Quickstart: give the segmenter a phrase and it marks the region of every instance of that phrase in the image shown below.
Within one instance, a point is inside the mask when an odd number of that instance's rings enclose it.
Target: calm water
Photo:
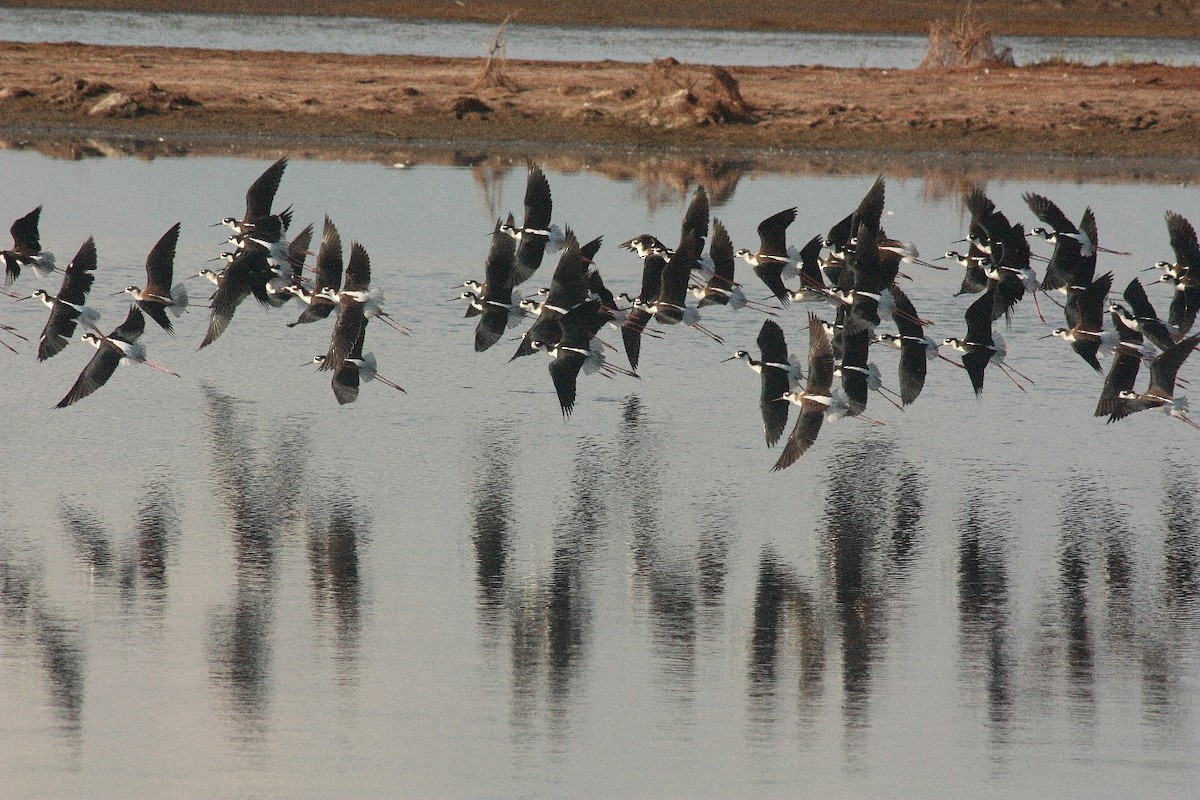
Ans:
[[[474,57],[483,55],[497,25],[350,17],[269,16],[83,11],[52,9],[0,8],[0,40],[201,47],[237,50],[266,48],[291,51]],[[928,42],[927,36],[910,35],[770,32],[685,29],[590,28],[513,23],[506,29],[507,56],[515,59],[648,61],[670,55],[684,62],[745,66],[816,64],[841,67],[914,68],[922,61]],[[1018,65],[1058,56],[1086,64],[1119,60],[1156,61],[1180,66],[1200,63],[1194,40],[1114,37],[1005,36],[998,43],[1011,48]]]
[[[921,399],[903,414],[872,398],[882,429],[840,420],[796,466],[775,475],[760,432],[756,376],[726,355],[753,344],[762,316],[716,310],[704,318],[727,345],[676,328],[643,348],[642,380],[582,377],[576,414],[564,424],[541,355],[507,364],[514,341],[475,355],[472,322],[447,300],[463,277],[480,275],[494,216],[521,203],[525,171],[422,166],[406,169],[294,160],[278,194],[302,224],[328,215],[371,252],[374,277],[412,337],[372,325],[367,345],[407,394],[368,384],[356,405],[338,408],[325,375],[299,365],[326,348],[329,326],[284,327],[298,311],[241,307],[223,339],[197,353],[206,318],[199,308],[180,322],[178,339],[147,331],[148,354],[183,377],[125,365],[101,391],[66,410],[52,409],[91,354],[79,343],[45,364],[1,351],[4,461],[0,498],[0,783],[10,797],[906,797],[921,796],[1190,797],[1200,781],[1200,432],[1150,413],[1110,426],[1091,416],[1101,381],[1022,305],[1008,334],[1011,361],[1037,383],[1025,396],[995,371],[977,402],[962,371],[937,361]],[[173,222],[183,220],[177,270],[201,267],[222,238],[207,223],[241,210],[243,189],[269,162],[234,158],[58,161],[15,151],[0,153],[6,221],[43,202],[42,239],[64,261],[93,233],[101,261],[93,297],[107,331],[125,312],[113,292],[139,279],[146,251]],[[1162,214],[1168,208],[1200,218],[1196,186],[996,181],[986,190],[1015,221],[1033,222],[1019,196],[1030,189],[1051,196],[1075,218],[1092,205],[1105,243],[1134,253],[1101,259],[1122,286],[1143,266],[1170,255]],[[597,261],[612,288],[635,290],[640,264],[614,244],[646,229],[673,236],[686,199],[642,180],[550,171],[556,219],[607,241]],[[741,247],[764,215],[797,204],[793,241],[822,230],[852,207],[886,164],[865,164],[862,176],[831,177],[727,172],[718,216]],[[956,193],[889,175],[887,230],[934,255],[966,232]],[[957,276],[915,268],[908,292],[939,337],[963,333]],[[47,312],[28,302],[3,306],[1,321],[36,334]],[[793,349],[803,350],[804,308],[781,317]],[[874,357],[892,377],[895,355]]]

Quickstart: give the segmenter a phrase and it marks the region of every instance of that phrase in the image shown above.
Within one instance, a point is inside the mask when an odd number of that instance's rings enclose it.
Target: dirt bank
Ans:
[[[1002,154],[1200,159],[1200,69],[1144,65],[1090,67],[1062,66],[924,71],[799,68],[740,68],[723,73],[710,67],[673,64],[507,62],[494,78],[480,85],[482,60],[102,47],[73,44],[0,45],[0,138],[10,145],[47,139],[116,138],[217,143],[274,140],[319,148],[353,144],[397,148],[435,142],[670,148],[705,153],[868,150],[893,153]]]

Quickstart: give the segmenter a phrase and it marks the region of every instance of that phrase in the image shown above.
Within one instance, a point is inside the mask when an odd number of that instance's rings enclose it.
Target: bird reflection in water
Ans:
[[[778,718],[778,700],[784,686],[798,685],[797,705],[801,726],[810,730],[817,719],[823,694],[827,644],[826,640],[827,620],[819,611],[817,597],[808,581],[803,581],[767,547],[760,557],[755,588],[748,677],[750,716],[757,739],[769,745],[776,740],[771,731]],[[785,657],[796,657],[796,685],[780,661]],[[781,680],[786,672],[788,680]],[[787,652],[789,644],[793,652]]]
[[[67,531],[76,558],[86,572],[89,580],[93,584],[106,587],[111,586],[117,571],[113,547],[102,523],[92,512],[70,503],[64,503],[60,509],[60,518]]]
[[[826,496],[822,562],[827,565],[842,652],[842,708],[846,727],[848,752],[858,753],[861,736],[867,730],[872,671],[883,651],[888,621],[889,570],[880,555],[886,543],[882,540],[889,528],[888,506],[885,488],[896,476],[896,460],[892,443],[885,438],[874,437],[847,443],[841,452],[830,455],[828,490]]]
[[[167,566],[171,550],[178,538],[179,522],[173,495],[163,483],[155,482],[146,487],[138,507],[136,524],[137,536],[136,543],[138,580],[148,602],[147,610],[157,619],[162,619],[166,599],[167,585]]]
[[[256,438],[252,424],[244,419],[247,405],[205,384],[205,421],[212,481],[216,494],[225,506],[235,551],[235,591],[231,604],[216,609],[210,618],[208,650],[212,678],[228,693],[233,717],[245,727],[246,741],[259,741],[266,720],[270,661],[270,634],[274,615],[277,547],[281,531],[296,519],[301,489],[304,485],[308,446],[303,424],[273,429],[267,438],[272,450],[261,453],[253,444]]]
[[[528,741],[533,738],[532,724],[539,718],[538,700],[543,691],[550,728],[546,733],[546,743],[556,747],[565,729],[573,695],[581,683],[592,629],[592,607],[586,578],[595,548],[605,534],[604,524],[608,456],[592,437],[583,437],[578,442],[574,469],[565,506],[557,518],[564,520],[552,533],[553,546],[546,575],[537,574],[507,592],[507,608],[511,616],[512,640],[513,711],[520,739]]]
[[[512,449],[508,442],[513,426],[510,420],[492,420],[480,426],[481,437],[476,455],[477,468],[473,486],[472,541],[476,560],[477,600],[479,617],[493,644],[500,629],[503,611],[506,565],[509,557],[510,535],[513,525],[513,489],[511,463]]]
[[[971,683],[983,682],[990,737],[998,744],[1008,741],[1014,701],[1013,680],[1015,669],[1011,648],[1011,619],[1009,578],[1007,570],[1004,532],[1010,526],[992,510],[993,499],[980,493],[980,487],[976,487],[964,504],[964,518],[960,524],[957,575],[960,649],[959,659],[965,680]]]
[[[357,662],[361,631],[362,601],[359,556],[360,540],[368,528],[368,522],[358,510],[358,500],[344,487],[315,504],[308,517],[308,549],[311,580],[318,620],[332,624],[340,665],[348,671],[342,677],[350,677]]]
[[[1165,549],[1166,567],[1167,601],[1170,606],[1196,613],[1200,594],[1200,512],[1196,506],[1200,490],[1194,470],[1188,466],[1173,464],[1164,468],[1164,494],[1161,507],[1166,529]]]
[[[83,635],[79,622],[68,619],[64,611],[54,608],[34,570],[16,562],[8,553],[0,549],[0,612],[3,616],[5,658],[17,658],[16,663],[21,664],[20,651],[29,647],[35,651],[49,692],[51,705],[59,717],[61,730],[76,747],[82,746],[82,714],[85,697]]]
[[[1159,728],[1170,745],[1178,741],[1177,733],[1185,730],[1188,702],[1183,695],[1189,691],[1185,676],[1187,669],[1187,652],[1194,645],[1200,612],[1200,511],[1196,499],[1200,494],[1200,483],[1192,466],[1178,463],[1168,463],[1163,465],[1161,512],[1165,529],[1163,593],[1153,628],[1143,623],[1141,666],[1143,710],[1147,719]],[[1155,636],[1145,636],[1146,629],[1154,630]]]

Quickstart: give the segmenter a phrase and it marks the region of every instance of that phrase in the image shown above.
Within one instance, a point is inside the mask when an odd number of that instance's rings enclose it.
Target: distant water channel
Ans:
[[[269,49],[286,51],[467,57],[481,56],[497,26],[486,24],[353,17],[265,16],[92,11],[53,9],[0,8],[0,40],[28,42],[76,41],[89,44],[197,47],[229,50]],[[926,37],[915,35],[780,32],[681,29],[605,28],[511,24],[506,32],[507,56],[514,59],[645,62],[668,55],[685,62],[745,66],[822,65],[837,67],[914,68],[925,55]],[[1177,66],[1200,64],[1200,50],[1192,39],[1024,36],[999,37],[999,44],[1010,47],[1018,65],[1059,57],[1083,64],[1117,61],[1154,61]]]

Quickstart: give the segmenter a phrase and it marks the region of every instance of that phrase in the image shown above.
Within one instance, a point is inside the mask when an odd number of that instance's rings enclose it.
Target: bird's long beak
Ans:
[[[32,295],[22,296],[20,297],[15,300],[17,302],[23,301],[31,299],[36,295]]]
[[[723,359],[718,363],[723,363],[728,361],[737,359],[739,357],[736,355]]]
[[[122,291],[118,291],[110,294],[109,296],[117,296],[125,293],[123,289]]]

